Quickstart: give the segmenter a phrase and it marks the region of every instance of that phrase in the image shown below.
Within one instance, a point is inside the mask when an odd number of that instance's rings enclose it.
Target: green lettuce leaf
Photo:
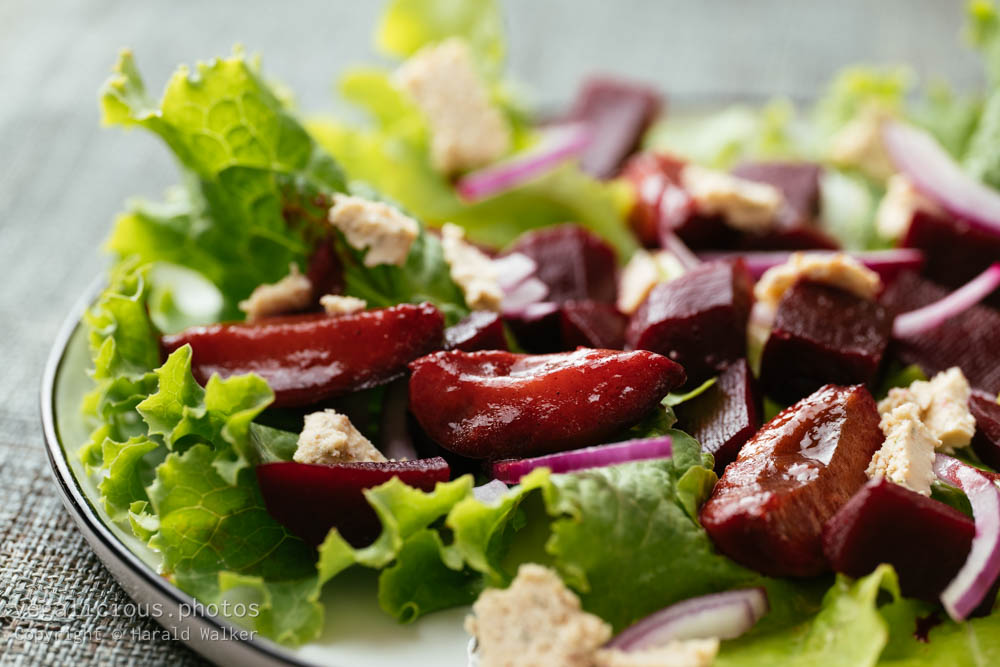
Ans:
[[[484,63],[496,68],[502,64],[506,49],[502,18],[498,4],[493,0],[393,0],[386,5],[376,30],[376,44],[381,53],[403,59],[407,58],[426,45],[452,37],[459,37],[465,40]]]

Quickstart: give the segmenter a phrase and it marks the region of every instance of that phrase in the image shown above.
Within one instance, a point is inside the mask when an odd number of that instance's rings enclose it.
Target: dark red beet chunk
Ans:
[[[745,359],[741,359],[735,362],[720,375],[716,383],[699,396],[676,407],[680,428],[689,433],[701,444],[702,450],[713,454],[715,461],[715,472],[721,475],[728,464],[735,460],[741,448],[757,431],[761,424],[761,399],[756,386],[756,381]]]
[[[813,221],[819,213],[820,199],[820,188],[819,179],[822,171],[818,164],[805,162],[755,162],[740,164],[732,170],[733,174],[741,178],[771,185],[781,190],[789,210],[786,215],[798,224],[807,224]]]
[[[827,522],[823,532],[824,552],[835,571],[857,578],[868,574],[883,562],[894,566],[904,596],[935,602],[965,562],[975,533],[974,521],[956,509],[884,479],[870,481]]]
[[[743,262],[739,260],[733,262],[712,262],[706,263],[667,283],[657,285],[632,317],[626,332],[626,341],[630,348],[650,350],[664,355],[684,366],[692,385],[707,380],[732,362],[745,356],[747,321],[752,300],[752,280]]]
[[[739,245],[742,249],[753,250],[782,250],[786,251],[801,250],[837,250],[841,247],[838,241],[817,227],[795,223],[791,223],[787,220],[779,220],[773,229],[761,235],[747,234],[742,235]]]
[[[618,79],[602,78],[591,78],[582,86],[570,114],[570,120],[588,122],[594,137],[580,158],[583,170],[599,178],[610,178],[616,175],[622,162],[637,148],[643,134],[659,113],[662,101],[659,93],[647,87]]]
[[[890,338],[892,322],[886,310],[878,304],[831,286],[805,281],[797,284],[786,293],[779,304],[774,327],[764,347],[761,365],[761,381],[766,394],[784,403],[790,403],[814,391],[824,384],[869,384],[874,380]]]
[[[995,396],[1000,390],[1000,311],[980,304],[930,331],[903,339],[895,339],[890,351],[904,363],[919,365],[927,375],[932,375],[954,366],[960,367],[972,386]],[[949,291],[910,272],[902,273],[886,290],[881,301],[893,315],[911,311],[943,298]]]
[[[448,481],[450,472],[447,463],[440,458],[400,462],[367,462],[330,465],[314,465],[291,462],[270,463],[258,466],[256,470],[259,486],[269,514],[293,534],[314,546],[321,544],[331,528],[337,528],[346,541],[356,547],[363,547],[373,542],[379,535],[381,524],[375,512],[364,497],[363,491],[386,482],[395,477],[412,487],[431,492],[437,483]]]
[[[507,350],[508,346],[502,320],[498,314],[490,311],[476,311],[471,313],[456,324],[445,329],[444,333],[445,341],[444,349],[456,349],[464,351],[472,351],[493,349],[498,350]]]
[[[867,480],[865,469],[883,441],[875,400],[864,386],[844,387],[829,385],[779,414],[743,446],[735,462],[729,465],[700,513],[701,522],[718,549],[732,559],[765,574],[776,576],[815,576],[830,569],[822,548],[822,527]]]
[[[972,228],[960,221],[917,211],[914,215],[907,233],[902,243],[903,247],[916,248],[924,251],[926,262],[923,274],[935,282],[953,289],[960,287],[977,276],[1000,258],[1000,234],[993,234],[976,228]],[[1000,308],[1000,290],[987,298],[985,302]]]
[[[317,306],[321,297],[328,294],[342,294],[345,288],[342,263],[331,242],[325,241],[319,244],[309,259],[306,274],[312,286],[313,298]]]
[[[252,323],[234,323],[195,327],[162,338],[162,346],[167,354],[188,343],[193,348],[192,371],[197,381],[204,385],[213,373],[225,377],[254,372],[264,378],[275,393],[275,406],[301,406],[386,383],[404,374],[408,362],[441,346],[444,326],[443,315],[432,305],[426,304],[409,304],[333,317],[321,313],[271,318]]]
[[[545,355],[527,355],[493,351],[467,353],[455,351],[439,352],[414,361],[410,366],[410,409],[426,433],[442,446],[462,456],[481,459],[524,458],[598,444],[645,416],[667,393],[684,382],[684,369],[664,357],[646,351],[628,352],[582,349],[575,352]]]
[[[521,235],[510,248],[510,252],[519,252],[533,259],[538,266],[536,276],[549,287],[548,300],[559,303],[572,300],[592,300],[614,303],[616,296],[616,257],[613,248],[602,239],[579,225],[565,224],[526,232]]]
[[[627,324],[627,318],[619,312],[614,305],[595,301],[577,301],[560,304],[560,321],[563,349],[572,350],[579,346],[603,349],[623,349],[625,328]]]
[[[973,391],[969,403],[969,409],[976,422],[976,433],[972,442],[972,446],[977,456],[985,463],[995,470],[1000,470],[1000,404],[997,404],[997,396],[980,391]]]

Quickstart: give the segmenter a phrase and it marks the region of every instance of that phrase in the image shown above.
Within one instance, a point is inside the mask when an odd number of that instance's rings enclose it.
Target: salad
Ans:
[[[658,91],[624,79],[590,78],[566,113],[539,121],[505,75],[501,8],[489,1],[390,0],[377,27],[376,44],[392,65],[349,68],[338,80],[338,94],[366,114],[364,123],[306,114],[242,52],[177,70],[158,100],[149,94],[131,52],[123,51],[100,97],[105,124],[155,133],[177,159],[181,182],[159,201],[130,201],[106,244],[114,259],[107,286],[86,313],[95,385],[82,407],[94,430],[79,451],[109,516],[161,555],[163,576],[207,606],[260,610],[232,621],[289,646],[320,635],[323,585],[362,567],[379,572],[374,595],[385,612],[405,624],[438,610],[467,605],[474,658],[482,665],[990,664],[1000,661],[1000,614],[993,613],[1000,572],[1000,220],[1000,17],[988,1],[969,5],[970,40],[982,53],[990,86],[982,95],[914,85],[906,69],[855,67],[842,72],[812,109],[783,102],[675,118]]]

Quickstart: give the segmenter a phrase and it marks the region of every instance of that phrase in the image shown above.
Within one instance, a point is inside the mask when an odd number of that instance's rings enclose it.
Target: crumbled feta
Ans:
[[[267,317],[303,310],[311,305],[313,296],[311,282],[306,276],[300,273],[298,266],[293,263],[289,268],[289,274],[276,283],[272,284],[264,284],[257,287],[246,300],[239,302],[238,308],[246,313],[246,319],[251,322]]]
[[[711,667],[719,650],[720,640],[713,638],[705,639],[675,640],[661,647],[656,647],[632,652],[628,652],[612,649],[602,649],[595,654],[594,667]]]
[[[882,137],[882,124],[892,116],[879,107],[868,107],[835,134],[831,141],[830,150],[830,160],[839,166],[858,169],[876,180],[886,181],[895,171]]]
[[[968,446],[975,434],[976,422],[968,407],[968,403],[971,393],[971,388],[960,368],[953,367],[936,375],[928,381],[916,381],[906,388],[892,388],[885,399],[879,403],[879,412],[885,414],[902,405],[909,403],[914,404],[922,421],[939,442],[938,447],[946,451]]]
[[[333,464],[355,462],[382,462],[387,460],[378,449],[353,426],[348,417],[331,409],[306,415],[303,429],[298,439],[298,446],[293,456],[293,460],[300,463],[328,465]]]
[[[792,254],[788,261],[781,265],[769,268],[755,285],[754,293],[757,301],[768,304],[776,308],[785,292],[801,280],[805,279],[830,285],[852,293],[861,298],[874,299],[883,285],[879,276],[852,257],[843,253],[804,253],[798,252]]]
[[[341,315],[352,314],[367,309],[367,302],[363,299],[347,296],[328,294],[320,297],[320,304],[328,315]]]
[[[446,223],[442,229],[442,246],[445,259],[449,265],[451,278],[462,290],[467,304],[471,309],[499,311],[503,294],[498,282],[498,275],[490,257],[464,240],[464,230],[457,225]]]
[[[721,215],[730,226],[740,230],[760,233],[768,231],[772,227],[778,212],[784,203],[784,196],[780,190],[771,185],[743,179],[721,171],[712,170],[696,165],[686,165],[681,172],[680,179],[684,189],[694,201],[699,211],[711,215]]]
[[[902,174],[894,174],[889,179],[886,192],[879,204],[876,213],[876,227],[881,236],[890,239],[898,239],[903,237],[907,231],[915,212],[924,211],[937,215],[942,215],[942,210],[937,204],[918,192],[909,178]]]
[[[360,197],[336,194],[328,216],[329,222],[343,233],[348,243],[358,250],[367,250],[363,264],[368,267],[384,264],[404,265],[412,244],[419,234],[418,223],[389,204],[364,199]]]
[[[499,110],[491,103],[489,90],[479,74],[468,46],[461,40],[453,38],[422,49],[403,64],[394,75],[394,83],[410,96],[427,117],[431,133],[431,159],[435,169],[448,174],[485,165],[497,160],[509,150],[511,139],[509,124]]]
[[[938,441],[922,421],[918,406],[908,401],[882,416],[880,426],[885,436],[884,444],[874,455],[866,471],[869,478],[883,477],[924,495],[930,495],[931,485],[935,478],[933,467],[936,446]]]
[[[535,564],[523,564],[509,588],[504,590],[488,589],[481,594],[473,606],[473,615],[466,618],[466,630],[477,639],[480,667],[592,667],[595,651],[611,637],[611,627],[598,617],[583,611],[578,597],[566,587],[554,571]]]
[[[656,284],[670,280],[684,273],[684,268],[672,253],[665,251],[650,252],[640,250],[636,251],[621,273],[618,286],[617,307],[623,314],[630,315],[636,311]]]

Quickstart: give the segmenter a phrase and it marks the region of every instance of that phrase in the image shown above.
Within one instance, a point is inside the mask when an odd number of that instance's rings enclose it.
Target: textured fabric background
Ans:
[[[306,110],[332,109],[331,82],[340,66],[370,58],[369,33],[380,3],[319,0],[280,3],[237,0],[142,2],[119,0],[0,0],[0,664],[198,664],[199,658],[174,641],[149,636],[159,628],[153,621],[129,616],[126,597],[91,552],[61,506],[44,454],[38,419],[38,383],[48,348],[69,305],[104,264],[97,247],[125,197],[137,194],[156,197],[175,177],[167,153],[145,134],[100,130],[95,95],[120,46],[133,46],[151,89],[159,90],[176,63],[226,53],[237,40],[264,56],[266,72],[292,86]],[[591,70],[618,71],[657,83],[677,100],[701,102],[782,94],[802,99],[814,95],[838,66],[854,61],[907,61],[923,74],[937,73],[965,87],[980,78],[975,60],[957,42],[963,1],[901,0],[782,3],[777,0],[648,1],[510,0],[507,5],[513,68],[546,107],[568,98],[581,75]]]

